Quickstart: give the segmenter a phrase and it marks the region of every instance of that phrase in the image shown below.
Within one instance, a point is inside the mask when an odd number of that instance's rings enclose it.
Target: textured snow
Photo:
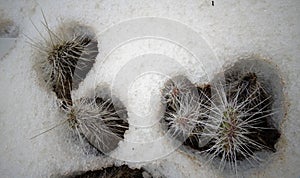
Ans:
[[[283,80],[287,114],[281,126],[282,136],[277,146],[279,152],[260,168],[248,170],[244,177],[300,177],[300,119],[299,91],[300,65],[299,61],[300,51],[300,1],[286,0],[271,1],[259,0],[215,1],[212,7],[211,1],[195,0],[182,0],[120,1],[116,0],[84,1],[63,0],[59,1],[1,1],[0,12],[4,19],[10,19],[20,29],[15,44],[13,39],[9,48],[1,49],[0,72],[0,169],[1,177],[53,177],[70,174],[77,171],[98,169],[113,164],[128,164],[132,167],[144,167],[150,171],[170,177],[222,177],[226,176],[206,164],[200,159],[177,148],[164,135],[158,124],[161,113],[159,90],[167,79],[175,75],[184,74],[193,82],[206,82],[222,64],[228,64],[237,59],[254,55],[269,60],[279,68]],[[54,31],[68,23],[80,24],[91,27],[97,36],[100,51],[93,68],[77,90],[73,94],[76,99],[85,96],[98,86],[109,86],[113,92],[128,108],[130,128],[126,133],[124,142],[112,153],[112,157],[119,160],[84,153],[81,147],[74,144],[68,132],[67,125],[62,125],[34,139],[30,138],[63,121],[63,117],[56,105],[55,95],[39,85],[37,73],[33,70],[35,51],[27,42],[25,35],[37,40],[42,40],[33,24],[40,30],[43,35],[47,34],[41,22],[43,18],[41,9],[44,13],[50,27]],[[7,43],[6,39],[0,38],[1,46]],[[157,25],[152,27],[148,24]]]

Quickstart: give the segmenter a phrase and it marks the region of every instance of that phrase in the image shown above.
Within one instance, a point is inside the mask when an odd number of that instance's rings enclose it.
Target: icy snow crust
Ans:
[[[157,176],[161,174],[167,177],[223,177],[227,175],[209,166],[200,158],[181,149],[165,136],[158,123],[162,113],[159,90],[168,78],[178,75],[185,75],[194,83],[203,83],[209,81],[216,72],[220,71],[221,66],[229,64],[241,58],[252,56],[268,60],[275,64],[280,71],[284,87],[287,114],[280,124],[282,135],[277,147],[278,151],[261,168],[251,169],[244,173],[244,177],[298,177],[300,173],[300,137],[298,133],[300,126],[298,116],[300,111],[299,100],[299,89],[300,23],[297,19],[300,15],[300,3],[296,1],[263,1],[259,0],[239,1],[215,1],[215,6],[211,6],[211,1],[138,1],[121,2],[116,0],[98,1],[1,1],[1,15],[12,20],[19,30],[15,46],[6,50],[6,54],[0,61],[0,141],[0,167],[1,177],[57,177],[63,175],[69,175],[73,172],[98,169],[115,164],[119,165],[125,163],[132,167],[143,167]],[[94,30],[98,41],[99,54],[92,69],[76,91],[72,93],[74,99],[90,95],[98,86],[109,86],[112,93],[122,101],[128,109],[130,128],[126,133],[125,139],[112,154],[111,158],[85,153],[80,145],[76,145],[72,139],[67,124],[58,127],[34,139],[30,138],[63,121],[63,115],[57,107],[55,94],[41,86],[37,74],[33,68],[37,53],[27,42],[25,35],[36,40],[43,40],[34,27],[33,23],[47,37],[46,31],[41,23],[43,19],[41,9],[44,13],[50,27],[54,32],[68,23],[87,26]],[[1,38],[1,45],[6,42]]]

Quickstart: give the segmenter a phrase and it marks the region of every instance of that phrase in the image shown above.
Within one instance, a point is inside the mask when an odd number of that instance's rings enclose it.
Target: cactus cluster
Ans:
[[[48,34],[48,38],[43,36],[41,32],[37,30],[44,40],[41,42],[36,42],[32,40],[31,45],[39,51],[39,58],[37,59],[36,66],[47,88],[51,89],[55,93],[60,105],[61,111],[65,113],[66,121],[69,123],[70,127],[78,137],[81,142],[87,141],[101,153],[108,153],[117,147],[119,142],[124,138],[125,131],[128,129],[127,112],[125,115],[118,114],[125,108],[116,109],[112,97],[97,95],[90,97],[85,97],[75,100],[72,99],[72,90],[76,89],[80,83],[91,69],[95,61],[98,51],[97,45],[98,43],[94,36],[93,37],[89,31],[85,33],[84,28],[80,31],[74,29],[62,31],[56,33],[50,29],[45,18],[44,17],[44,22],[42,22]]]
[[[276,151],[275,145],[281,135],[272,123],[272,117],[275,112],[272,107],[273,103],[273,98],[271,89],[264,83],[263,77],[252,71],[232,71],[228,70],[223,77],[216,76],[210,84],[200,85],[191,85],[191,81],[182,83],[182,81],[188,81],[188,79],[181,80],[181,83],[177,81],[179,77],[175,77],[166,82],[162,94],[162,99],[167,107],[162,121],[166,125],[171,137],[180,141],[185,145],[204,155],[210,163],[217,159],[219,169],[222,170],[227,167],[237,174],[238,165],[240,161],[246,160],[253,165],[261,162],[263,160],[255,153],[259,151]],[[163,92],[167,90],[171,92]],[[178,83],[182,85],[175,85]]]

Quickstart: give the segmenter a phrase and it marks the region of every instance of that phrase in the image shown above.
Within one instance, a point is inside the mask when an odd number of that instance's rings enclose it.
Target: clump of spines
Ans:
[[[75,101],[72,107],[67,109],[67,119],[71,127],[75,132],[82,142],[86,140],[92,145],[100,152],[106,154],[113,150],[117,147],[119,142],[124,138],[125,131],[128,130],[129,125],[127,119],[127,113],[124,114],[124,110],[116,110],[112,101],[112,100],[99,97],[93,98],[83,98]],[[120,117],[123,115],[125,117]],[[84,143],[81,144],[84,145]]]
[[[261,74],[249,71],[243,72],[245,73],[240,72],[236,72],[235,77],[229,71],[225,76],[225,81],[232,81],[230,85],[229,84],[230,89],[228,89],[228,96],[233,97],[230,95],[238,95],[237,100],[238,103],[242,103],[244,100],[249,102],[245,103],[244,110],[252,113],[254,118],[260,118],[256,126],[263,129],[256,130],[257,135],[255,135],[253,139],[258,138],[261,143],[266,145],[268,149],[275,150],[274,146],[278,139],[280,134],[272,123],[272,116],[276,113],[272,108],[274,101],[274,97],[269,93],[272,93],[272,88],[265,86],[268,85],[264,83],[263,78]]]
[[[181,75],[180,76],[176,76],[168,80],[167,81],[164,86],[165,87],[161,89],[162,98],[162,102],[166,104],[167,104],[167,109],[168,109],[172,110],[183,95],[192,94],[194,94],[196,89],[195,88],[193,84],[185,77]]]
[[[165,113],[164,120],[167,124],[168,128],[168,131],[171,135],[173,137],[182,141],[183,141],[188,137],[190,136],[195,126],[197,125],[199,116],[198,110],[199,110],[198,106],[192,96],[188,95],[182,95],[179,100],[175,102],[171,109],[170,109]]]
[[[84,67],[90,66],[91,63],[93,63],[95,58],[91,58],[87,59],[82,57],[88,53],[94,53],[96,54],[94,50],[89,47],[95,45],[91,38],[83,35],[75,37],[71,40],[61,41],[53,45],[51,51],[48,51],[49,57],[48,55],[47,61],[44,66],[45,72],[49,77],[46,81],[47,83],[57,95],[58,99],[62,100],[65,104],[64,106],[68,105],[72,105],[71,91],[72,91],[74,84],[79,84],[74,81],[75,75],[79,76],[80,72],[85,70]]]
[[[71,92],[73,88],[77,88],[79,83],[80,83],[92,67],[98,52],[97,43],[98,45],[97,39],[88,32],[79,32],[75,29],[67,28],[56,33],[50,29],[45,17],[43,13],[44,21],[42,23],[48,33],[48,37],[43,35],[34,24],[33,24],[40,36],[42,37],[43,41],[37,42],[29,37],[27,38],[32,42],[29,42],[32,46],[38,50],[39,55],[36,63],[36,67],[43,81],[45,81],[46,87],[50,89],[55,93],[57,97],[62,103],[62,107],[65,108],[72,105],[72,101]]]
[[[220,82],[215,85],[214,89],[215,96],[212,96],[212,102],[209,118],[206,123],[204,134],[211,139],[208,144],[209,146],[202,151],[208,154],[209,162],[219,157],[219,169],[223,170],[226,165],[238,175],[238,161],[246,159],[251,165],[258,164],[262,161],[260,157],[256,156],[254,152],[267,150],[275,151],[274,146],[278,139],[280,134],[270,122],[272,119],[271,117],[274,113],[272,106],[273,100],[272,95],[267,92],[266,86],[258,78],[255,72],[242,72],[233,74],[227,73],[225,76],[225,82]]]
[[[202,116],[201,112],[206,112],[207,108],[206,108],[199,104],[201,103],[205,105],[209,104],[205,97],[201,96],[198,90],[204,90],[207,95],[211,95],[210,94],[209,86],[197,87],[190,82],[186,77],[182,76],[176,76],[167,81],[162,91],[162,100],[165,105],[166,109],[164,116],[162,120],[162,123],[167,126],[168,132],[172,138],[182,141],[184,145],[199,147],[201,141],[200,138],[200,134],[203,128],[202,121],[206,118]]]

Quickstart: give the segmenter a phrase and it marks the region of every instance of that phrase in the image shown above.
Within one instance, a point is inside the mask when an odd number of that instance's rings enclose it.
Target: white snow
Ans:
[[[30,138],[63,121],[63,117],[56,105],[55,94],[47,91],[39,84],[37,75],[33,68],[35,54],[25,35],[36,40],[43,40],[32,24],[36,25],[43,35],[48,35],[41,22],[43,18],[41,10],[44,12],[50,28],[54,31],[68,23],[75,23],[91,27],[94,31],[98,40],[99,53],[93,68],[77,90],[72,93],[76,99],[85,96],[98,86],[108,85],[116,96],[123,102],[128,109],[130,128],[126,133],[124,142],[112,153],[112,157],[120,159],[117,164],[126,163],[133,167],[144,166],[151,171],[170,177],[225,177],[213,167],[205,165],[203,161],[179,149],[166,138],[158,124],[161,113],[159,90],[167,79],[175,75],[184,74],[193,82],[206,82],[225,63],[229,63],[245,56],[257,55],[270,60],[280,69],[283,79],[287,103],[287,114],[281,126],[282,136],[277,146],[279,151],[270,161],[261,168],[250,170],[245,173],[245,177],[300,177],[300,171],[300,118],[299,91],[300,65],[299,61],[300,51],[300,1],[284,0],[270,1],[258,0],[214,1],[214,7],[209,0],[162,0],[141,1],[137,0],[127,1],[112,0],[92,1],[67,0],[55,1],[7,1],[1,0],[0,13],[4,17],[12,20],[19,29],[19,35],[13,48],[1,49],[0,72],[0,169],[1,177],[53,177],[69,174],[76,171],[98,169],[114,163],[113,159],[85,154],[81,147],[72,142],[66,125],[62,125],[34,139]],[[7,39],[0,38],[0,46],[5,46]]]

